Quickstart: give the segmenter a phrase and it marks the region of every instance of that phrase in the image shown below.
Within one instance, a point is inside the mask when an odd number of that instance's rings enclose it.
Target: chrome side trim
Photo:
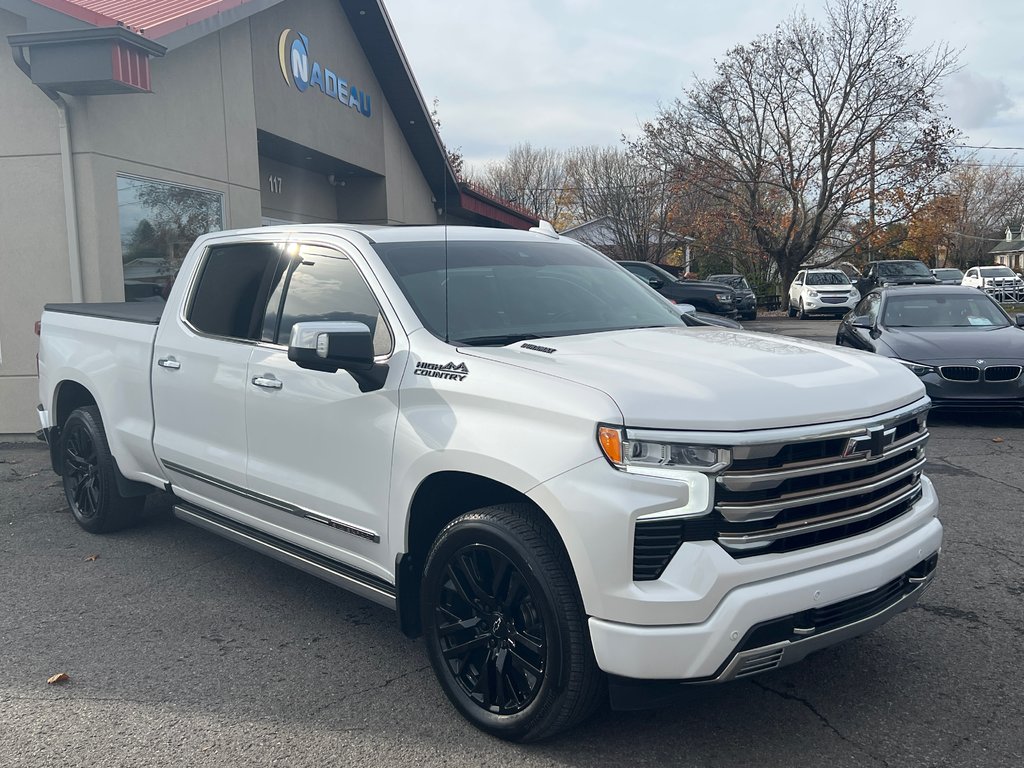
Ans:
[[[168,460],[160,459],[161,463],[170,470],[236,495],[302,518],[310,520],[375,543],[380,543],[380,535],[376,532],[323,513],[310,510],[300,506],[232,484]]]
[[[382,580],[343,563],[337,562],[287,543],[189,504],[179,503],[174,506],[174,514],[178,518],[299,569],[391,609],[397,609],[396,589]]]
[[[761,502],[753,502],[746,504],[716,504],[715,508],[730,522],[746,522],[769,519],[782,510],[845,498],[871,492],[910,475],[921,470],[926,462],[926,458],[920,458],[911,465],[903,465],[876,477],[874,482],[867,484],[856,481],[839,486],[830,492],[811,495],[795,495],[781,498],[767,503]]]

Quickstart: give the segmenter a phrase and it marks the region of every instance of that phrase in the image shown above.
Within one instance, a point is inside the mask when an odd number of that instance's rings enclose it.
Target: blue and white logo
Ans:
[[[312,58],[310,54],[310,42],[308,36],[286,28],[281,34],[279,40],[279,61],[282,74],[286,82],[301,92],[314,89],[348,107],[355,109],[368,119],[371,115],[371,100],[369,94],[339,76],[333,71]]]

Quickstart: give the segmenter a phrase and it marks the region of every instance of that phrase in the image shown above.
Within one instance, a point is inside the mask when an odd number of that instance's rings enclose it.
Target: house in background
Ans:
[[[995,265],[1009,266],[1015,272],[1020,272],[1024,267],[1024,225],[1022,225],[1017,238],[1014,239],[1012,229],[1008,226],[1005,232],[1005,239],[996,245],[989,253]]]

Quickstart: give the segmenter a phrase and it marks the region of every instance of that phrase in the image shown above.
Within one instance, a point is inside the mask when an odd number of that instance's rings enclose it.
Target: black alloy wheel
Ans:
[[[82,421],[75,421],[65,428],[63,441],[64,487],[68,502],[75,517],[80,520],[93,520],[99,515],[100,477],[99,461],[94,439]]]
[[[487,507],[463,514],[447,524],[437,537],[426,560],[421,589],[421,620],[431,664],[443,690],[459,712],[478,728],[496,737],[516,741],[535,741],[560,733],[588,717],[604,699],[604,679],[595,662],[581,599],[566,552],[552,524],[534,506],[524,503]]]
[[[94,405],[74,410],[60,429],[60,452],[63,486],[66,498],[74,518],[82,528],[92,533],[106,533],[125,527],[135,521],[145,502],[145,496],[123,497],[118,489],[115,463],[109,448],[99,411]]]
[[[489,546],[472,544],[457,551],[447,565],[439,602],[435,610],[435,623],[442,655],[452,676],[467,696],[488,712],[500,715],[511,715],[522,711],[535,699],[543,681],[547,652],[546,631],[537,601],[518,568],[501,552]]]

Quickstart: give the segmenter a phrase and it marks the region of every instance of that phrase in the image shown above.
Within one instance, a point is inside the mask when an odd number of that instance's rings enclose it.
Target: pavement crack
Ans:
[[[800,696],[773,688],[757,680],[748,681],[765,691],[776,695],[783,699],[799,703],[809,710],[821,723],[841,740],[859,750],[882,766],[889,768],[889,763],[883,758],[875,754],[862,745],[846,736],[835,727],[824,715],[819,712],[811,702]]]
[[[974,547],[999,556],[1004,558],[1019,567],[1024,568],[1024,560],[1019,559],[1012,554],[1006,551],[993,546],[970,541],[961,541],[957,543],[961,546],[965,545]]]

